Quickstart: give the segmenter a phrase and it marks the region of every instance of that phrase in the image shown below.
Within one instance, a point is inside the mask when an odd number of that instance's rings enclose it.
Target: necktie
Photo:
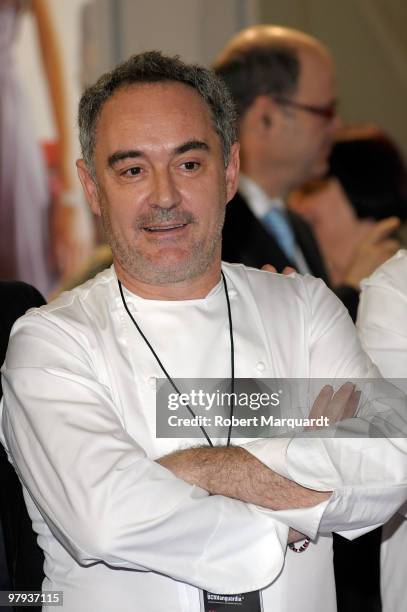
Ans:
[[[273,236],[276,240],[278,244],[290,261],[293,262],[295,255],[295,245],[296,243],[294,233],[285,215],[284,211],[278,208],[273,208],[265,214],[262,218],[263,223],[266,228]]]

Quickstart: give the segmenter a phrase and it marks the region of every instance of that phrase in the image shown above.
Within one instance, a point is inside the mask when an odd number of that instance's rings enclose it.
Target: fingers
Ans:
[[[353,393],[355,392],[355,387],[351,382],[347,382],[336,391],[331,400],[328,407],[326,416],[330,419],[330,426],[346,418],[351,418],[355,414]],[[345,417],[345,413],[350,416]]]
[[[390,235],[396,230],[400,224],[400,220],[396,217],[391,217],[382,221],[378,222],[373,226],[360,244],[355,252],[353,259],[344,277],[344,283],[359,289],[361,281],[372,274],[377,267],[384,263],[387,259],[395,254],[400,247],[400,242]]]
[[[325,417],[329,419],[330,426],[338,422],[355,416],[358,406],[360,398],[360,391],[358,391],[353,383],[346,382],[334,393],[333,387],[329,385],[325,385],[319,393],[314,403],[309,415],[310,418],[318,419],[320,417]],[[315,429],[315,427],[309,427],[308,429]]]
[[[381,221],[377,222],[367,234],[364,241],[376,243],[381,241],[388,236],[397,229],[400,225],[400,219],[396,217],[390,217]]]
[[[264,264],[261,269],[264,271],[272,272],[277,273],[276,269],[273,265],[269,264]],[[287,275],[291,274],[296,272],[296,271],[293,267],[287,266],[283,269],[282,274]]]
[[[361,395],[361,391],[357,390],[356,391],[355,387],[344,409],[342,420],[354,417],[356,413],[359,403]]]
[[[385,254],[391,255],[395,253],[400,248],[400,244],[398,240],[394,239],[388,239],[382,241],[375,246],[378,248],[379,252],[381,251]]]
[[[368,273],[372,273],[375,269],[381,265],[391,257],[399,250],[400,246],[399,242],[395,240],[388,240],[375,247],[375,252],[372,257],[372,270]]]
[[[276,273],[277,271],[275,267],[273,265],[269,264],[264,264],[261,269],[264,271],[272,272]]]
[[[322,416],[324,416],[328,408],[330,402],[334,393],[333,387],[329,385],[325,385],[321,390],[318,395],[313,405],[309,415],[310,418],[314,418],[316,419]]]

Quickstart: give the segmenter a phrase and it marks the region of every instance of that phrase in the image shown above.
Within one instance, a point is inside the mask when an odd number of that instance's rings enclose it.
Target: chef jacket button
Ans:
[[[256,365],[257,370],[262,373],[264,372],[266,367],[264,363],[265,362],[259,361]]]

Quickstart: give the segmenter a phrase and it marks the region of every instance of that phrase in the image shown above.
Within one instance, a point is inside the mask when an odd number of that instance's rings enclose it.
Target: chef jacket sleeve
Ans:
[[[319,524],[315,513],[308,517],[304,512],[294,509],[276,512],[274,517],[312,538],[316,531],[323,533],[335,531],[350,539],[360,536],[388,520],[407,499],[407,408],[406,397],[400,390],[381,378],[379,372],[362,349],[355,329],[344,307],[322,282],[307,276],[304,280],[307,286],[310,306],[310,379],[330,381],[336,388],[346,380],[354,381],[363,392],[356,418],[348,419],[327,431],[312,430],[290,438],[254,440],[244,447],[276,472],[310,489],[334,492],[327,503],[319,505]]]
[[[155,571],[202,588],[225,593],[259,589],[271,583],[282,569],[289,527],[274,519],[270,511],[223,496],[209,496],[206,491],[186,483],[148,457],[139,443],[129,436],[110,391],[99,379],[88,338],[39,313],[32,313],[19,320],[13,330],[8,353],[3,370],[4,399],[1,436],[20,478],[53,534],[78,563],[85,565],[101,561],[113,567]]]

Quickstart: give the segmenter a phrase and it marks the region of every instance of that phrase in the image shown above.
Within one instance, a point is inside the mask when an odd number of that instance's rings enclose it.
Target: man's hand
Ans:
[[[360,282],[374,272],[375,269],[396,253],[400,246],[399,241],[394,238],[391,238],[391,234],[400,226],[400,220],[396,217],[390,217],[375,224],[366,235],[356,250],[353,259],[344,276],[343,284],[354,287],[356,289],[360,289]]]
[[[400,225],[400,220],[396,217],[390,217],[374,224],[359,245],[355,250],[352,260],[346,272],[343,280],[343,284],[359,290],[361,281],[372,274],[375,269],[396,253],[400,247],[400,243],[396,238],[392,238],[391,235]],[[277,273],[276,268],[271,264],[266,264],[260,269],[267,271]],[[287,265],[283,270],[283,274],[288,275],[297,271],[293,268]]]
[[[270,264],[266,264],[260,268],[264,271],[272,272],[277,273],[277,272],[276,268],[272,265]],[[292,274],[290,273],[294,273],[297,271],[295,269],[289,266],[287,266],[283,269],[282,274],[287,275]]]
[[[342,420],[354,417],[357,409],[360,397],[360,391],[356,390],[355,385],[349,382],[345,382],[335,393],[332,386],[327,385],[322,388],[315,401],[309,415],[310,418],[328,417],[330,426]],[[314,429],[314,427],[309,427],[305,429]]]

